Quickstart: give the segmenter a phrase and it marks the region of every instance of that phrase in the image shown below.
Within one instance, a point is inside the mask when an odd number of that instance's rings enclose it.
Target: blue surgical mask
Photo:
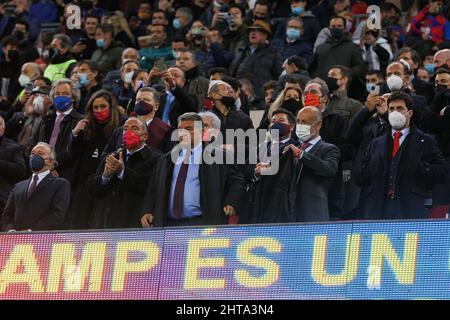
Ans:
[[[179,18],[175,18],[173,21],[173,23],[172,23],[174,28],[176,29],[180,29],[181,25]]]
[[[303,13],[304,12],[304,8],[302,7],[291,7],[291,10],[294,15],[299,15]]]
[[[435,67],[433,63],[429,64],[431,63],[424,63],[424,67],[426,70],[430,75],[434,74],[435,70]]]
[[[80,73],[79,75],[79,79],[78,81],[80,86],[87,86],[90,82],[86,73]]]
[[[103,39],[100,39],[96,40],[96,45],[100,48],[104,48],[105,44],[105,40]]]
[[[286,35],[288,39],[292,40],[296,40],[300,39],[301,35],[301,31],[293,28],[287,28]]]
[[[53,100],[55,107],[57,111],[64,112],[68,110],[73,104],[73,100],[71,97],[65,96],[58,96],[53,99]]]

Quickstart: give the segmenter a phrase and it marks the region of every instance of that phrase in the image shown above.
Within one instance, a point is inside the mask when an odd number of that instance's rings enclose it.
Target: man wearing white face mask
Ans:
[[[380,137],[374,139],[369,145],[365,155],[361,161],[355,165],[354,175],[355,181],[360,187],[368,187],[364,195],[364,214],[367,219],[420,219],[427,218],[427,213],[424,202],[426,192],[433,184],[446,181],[449,173],[449,168],[442,155],[434,138],[424,133],[414,125],[411,120],[413,115],[411,96],[403,92],[394,92],[388,99],[389,122],[390,127],[387,133]]]
[[[139,68],[139,64],[138,61],[132,60],[127,60],[123,62],[123,63],[120,69],[120,78],[116,80],[112,83],[110,91],[117,97],[118,103],[121,107],[126,108],[128,104],[135,94],[134,89],[131,85],[133,74],[133,72]]]
[[[291,144],[285,148],[284,153],[291,149],[297,162],[296,171],[294,176],[296,180],[297,188],[295,207],[295,222],[305,222],[326,221],[330,220],[328,205],[328,191],[332,181],[338,171],[338,166],[340,155],[340,151],[335,145],[329,144],[323,141],[320,136],[320,130],[322,126],[322,113],[315,107],[305,107],[298,112],[297,119],[296,134],[302,144],[298,147]]]
[[[410,82],[410,75],[412,74],[412,70],[409,65],[404,59],[400,61],[392,62],[386,70],[387,79],[386,82],[387,88],[383,85],[381,89],[381,94],[392,92],[401,91],[411,96],[413,101],[412,104],[412,109],[414,110],[414,114],[413,118],[415,125],[422,129],[423,127],[422,120],[423,122],[423,116],[428,112],[427,100],[421,95],[416,94],[412,87],[412,85]]]

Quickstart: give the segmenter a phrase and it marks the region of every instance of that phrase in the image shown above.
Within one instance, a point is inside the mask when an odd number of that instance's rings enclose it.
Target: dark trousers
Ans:
[[[400,200],[397,198],[392,199],[388,198],[385,198],[384,202],[383,211],[383,218],[386,219],[404,219],[404,215],[402,213]]]
[[[197,217],[178,219],[174,219],[168,218],[167,221],[167,226],[189,226],[204,225],[204,221],[203,216],[195,216]]]

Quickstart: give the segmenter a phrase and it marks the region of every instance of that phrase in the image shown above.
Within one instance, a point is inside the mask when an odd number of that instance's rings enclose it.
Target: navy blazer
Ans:
[[[61,229],[70,203],[70,183],[65,179],[48,174],[37,186],[35,190],[27,200],[28,189],[31,179],[24,180],[16,184],[10,194],[6,205],[2,215],[2,222],[3,230],[6,231],[13,229],[20,231],[29,229],[34,230],[56,230]]]
[[[370,143],[364,156],[355,166],[353,173],[356,183],[362,187],[366,187],[367,191],[364,197],[364,211],[366,218],[371,219],[395,218],[406,219],[422,219],[427,217],[424,202],[426,191],[431,189],[432,184],[443,182],[448,178],[449,168],[438,147],[437,143],[433,137],[424,133],[416,127],[412,126],[408,135],[402,143],[399,164],[399,169],[396,175],[396,195],[401,205],[401,211],[395,217],[383,216],[383,204],[386,199],[387,188],[390,166],[393,139],[390,131],[382,136],[376,138]]]

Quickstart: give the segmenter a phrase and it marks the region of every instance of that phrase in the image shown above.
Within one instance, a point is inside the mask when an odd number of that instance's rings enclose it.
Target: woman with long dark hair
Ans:
[[[84,229],[89,227],[89,223],[90,211],[92,207],[92,200],[87,182],[89,176],[95,173],[101,161],[101,156],[102,152],[113,132],[117,128],[122,125],[123,121],[119,112],[118,105],[115,97],[109,91],[101,90],[92,95],[86,106],[84,119],[80,120],[72,132],[73,139],[72,144],[73,153],[76,158],[78,163],[76,176],[73,187],[73,196],[70,214],[72,220],[71,227],[75,229]]]

